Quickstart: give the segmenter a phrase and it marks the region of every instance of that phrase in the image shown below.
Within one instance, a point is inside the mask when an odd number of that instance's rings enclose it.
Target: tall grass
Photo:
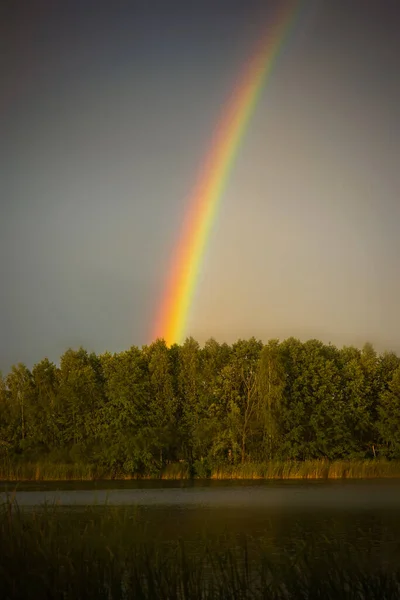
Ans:
[[[271,461],[267,463],[246,463],[234,466],[223,466],[213,470],[211,479],[318,479],[371,478],[400,477],[400,461],[389,461],[388,460],[348,460],[328,461],[324,460],[296,461]]]
[[[161,479],[168,479],[172,480],[185,479],[190,479],[190,471],[188,463],[177,462],[179,463],[171,463],[165,466],[161,474]]]
[[[161,479],[190,479],[189,467],[187,463],[172,463],[167,465],[158,473],[151,475],[147,475],[132,473],[116,473],[96,465],[88,465],[80,463],[57,463],[41,461],[42,462],[22,462],[12,463],[5,460],[0,466],[0,481],[83,481],[106,480]]]
[[[92,466],[79,463],[75,464],[69,464],[45,462],[19,462],[13,463],[4,461],[0,466],[0,480],[7,481],[49,481],[72,480],[83,480],[108,479],[112,478],[104,470]]]
[[[400,593],[400,570],[398,566],[379,564],[373,556],[361,556],[356,550],[333,538],[310,539],[280,556],[273,553],[270,546],[262,541],[256,547],[251,538],[215,540],[202,540],[195,550],[180,541],[165,543],[155,541],[147,542],[139,521],[127,511],[85,509],[84,513],[47,506],[39,512],[25,512],[20,510],[14,501],[10,500],[0,508],[0,598],[29,599],[79,600],[85,598],[115,600],[135,599],[188,600],[306,599],[317,598],[369,599],[398,598]]]
[[[298,461],[273,461],[262,463],[246,463],[238,465],[224,465],[211,469],[211,479],[324,479],[400,477],[400,461],[374,460],[350,460],[330,461],[322,460]],[[189,479],[191,475],[188,463],[182,462],[168,464],[158,473],[147,475],[132,473],[116,473],[95,465],[88,465],[80,463],[70,464],[47,462],[20,462],[12,463],[5,460],[0,466],[0,481],[74,481],[149,479],[168,479],[172,480]],[[199,478],[203,478],[205,474],[201,473]]]

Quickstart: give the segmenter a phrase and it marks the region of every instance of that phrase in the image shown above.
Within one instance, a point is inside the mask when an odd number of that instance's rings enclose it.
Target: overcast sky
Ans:
[[[55,361],[69,347],[116,351],[147,343],[162,296],[171,253],[178,239],[182,216],[225,101],[278,2],[254,0],[190,0],[26,2],[8,0],[0,18],[1,61],[0,66],[0,370],[20,361],[30,366],[46,356]],[[340,345],[373,342],[379,350],[392,349],[400,353],[400,9],[396,0],[308,0],[263,92],[242,144],[209,244],[187,332],[203,343],[209,337],[228,342],[253,335],[265,341],[272,337],[314,337]]]

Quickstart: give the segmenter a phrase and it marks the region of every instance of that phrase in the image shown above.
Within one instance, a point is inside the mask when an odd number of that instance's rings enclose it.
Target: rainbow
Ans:
[[[230,173],[250,119],[253,113],[266,81],[271,73],[277,57],[295,21],[302,0],[283,0],[283,5],[257,46],[255,51],[245,68],[228,105],[224,108],[223,116],[216,129],[212,144],[200,173],[199,180],[190,199],[180,238],[173,254],[171,269],[165,292],[163,296],[151,339],[163,338],[167,344],[182,343],[207,244]]]

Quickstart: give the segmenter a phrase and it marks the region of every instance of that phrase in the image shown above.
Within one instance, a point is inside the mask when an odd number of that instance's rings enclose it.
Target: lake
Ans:
[[[204,535],[210,538],[227,534],[238,536],[245,534],[257,538],[268,538],[278,549],[316,535],[347,541],[363,551],[374,549],[382,556],[394,556],[400,541],[400,480],[381,480],[297,481],[143,481],[73,482],[0,484],[0,501],[4,501],[8,492],[12,495],[14,488],[18,505],[25,509],[37,508],[46,503],[59,504],[81,514],[84,506],[96,504],[100,510],[118,509],[131,510],[136,520],[145,525],[149,539],[170,540],[180,538],[193,541]]]

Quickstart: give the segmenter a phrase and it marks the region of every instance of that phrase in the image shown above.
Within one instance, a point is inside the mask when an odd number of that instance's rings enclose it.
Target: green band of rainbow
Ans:
[[[270,26],[247,65],[219,124],[197,184],[189,202],[188,212],[179,241],[174,252],[170,277],[163,297],[151,340],[163,337],[167,344],[182,343],[186,330],[186,326],[198,280],[207,243],[237,153],[252,114],[277,57],[295,21],[301,3],[300,0],[285,0],[283,8],[278,13],[272,26]]]

